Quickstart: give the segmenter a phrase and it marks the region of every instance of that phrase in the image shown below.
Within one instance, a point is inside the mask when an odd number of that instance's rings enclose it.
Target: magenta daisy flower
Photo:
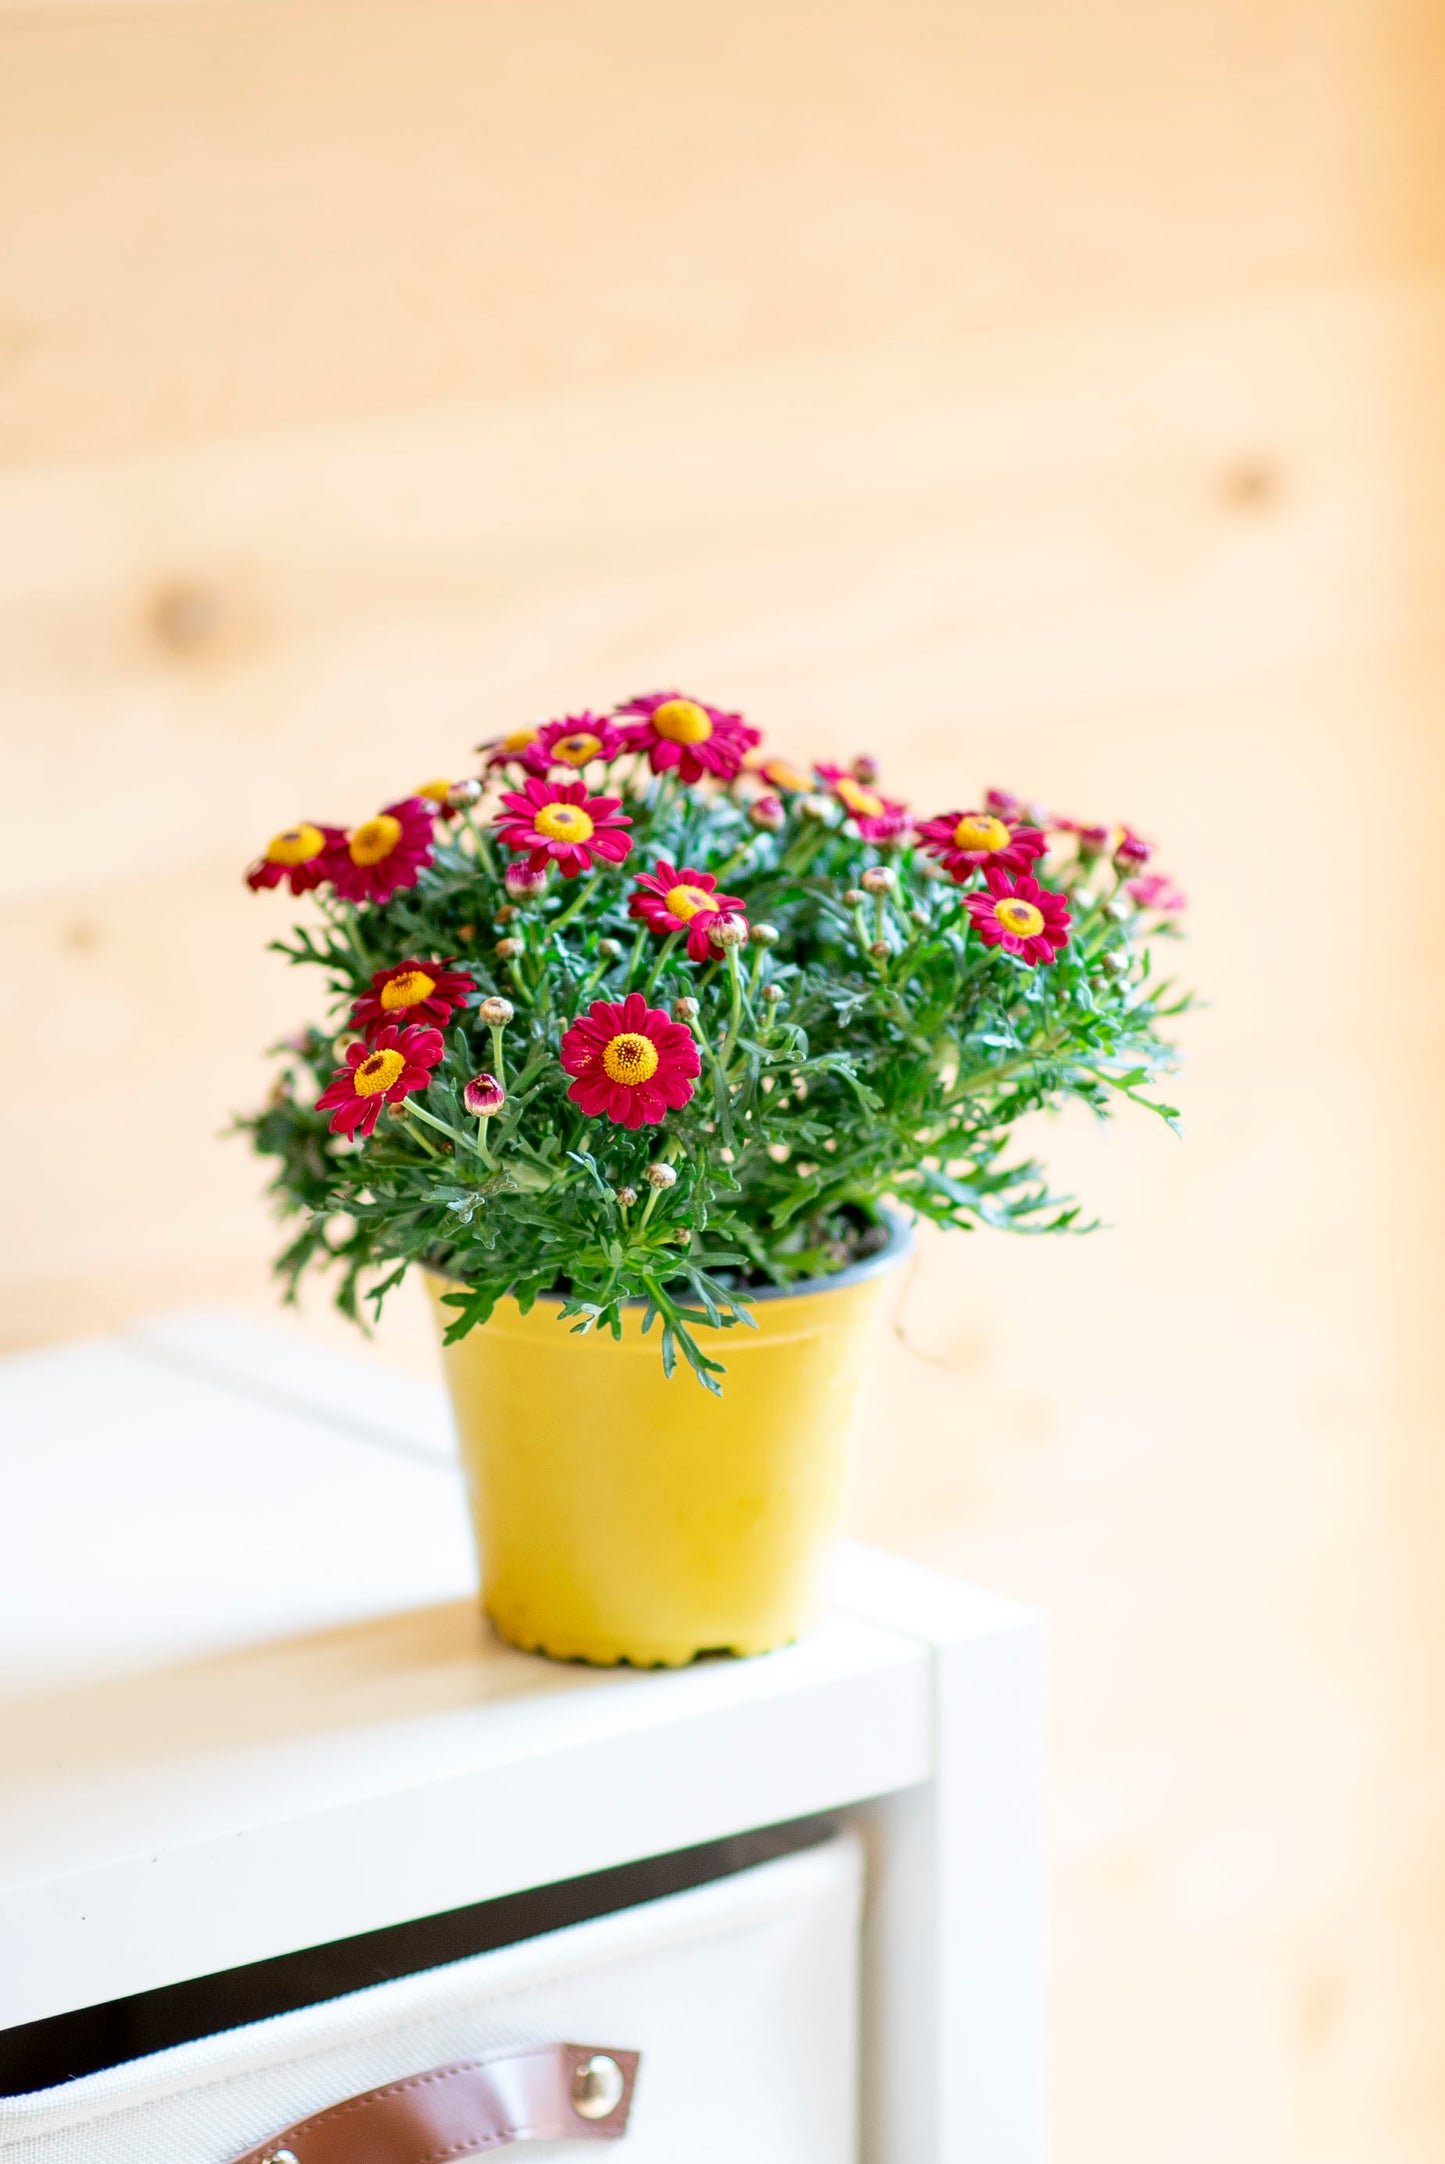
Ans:
[[[1168,913],[1179,913],[1187,907],[1187,899],[1183,892],[1167,874],[1149,873],[1126,881],[1125,891],[1140,908]]]
[[[748,752],[743,763],[745,770],[761,777],[774,791],[798,794],[810,792],[815,786],[813,778],[807,771],[788,759],[755,749]]]
[[[539,756],[538,742],[541,732],[537,727],[523,727],[477,745],[475,750],[484,756],[487,773],[504,764],[518,766],[529,775],[544,778],[547,771],[547,762]]]
[[[504,794],[502,802],[509,809],[498,819],[497,832],[504,845],[515,852],[527,851],[529,868],[538,873],[555,861],[562,876],[569,879],[590,868],[594,853],[611,863],[620,863],[630,851],[631,839],[624,831],[632,821],[619,811],[620,797],[590,797],[582,780],[560,783],[529,779],[521,792]]]
[[[1013,880],[1003,869],[991,865],[984,874],[988,892],[968,894],[964,903],[984,944],[997,945],[1031,965],[1053,962],[1069,941],[1071,916],[1064,896],[1042,886],[1029,875]]]
[[[945,869],[957,883],[964,883],[976,870],[996,867],[1020,874],[1027,873],[1036,859],[1046,853],[1047,837],[1034,827],[1010,825],[990,812],[950,812],[914,825],[927,850],[941,859]]]
[[[589,710],[546,723],[536,734],[534,749],[536,758],[544,770],[558,765],[577,771],[593,761],[611,762],[624,748],[622,732],[615,723]]]
[[[1054,831],[1074,835],[1079,861],[1086,866],[1106,852],[1111,851],[1116,841],[1122,837],[1123,830],[1100,824],[1081,822],[1061,815],[1052,822]]]
[[[345,840],[344,829],[303,821],[273,837],[264,853],[246,872],[246,882],[252,889],[273,888],[284,880],[288,882],[293,896],[312,890],[330,876],[329,855]]]
[[[372,1039],[387,1023],[446,1025],[476,987],[475,979],[468,973],[454,969],[449,961],[411,959],[374,973],[369,990],[358,998],[351,1011],[351,1024]]]
[[[625,748],[646,751],[652,771],[659,774],[676,767],[684,783],[696,783],[706,773],[728,782],[737,775],[746,753],[761,742],[761,733],[747,724],[740,715],[695,701],[675,691],[637,696],[616,709],[618,716],[636,718],[621,722]]]
[[[689,867],[677,868],[665,860],[658,860],[652,872],[637,875],[638,890],[629,904],[629,914],[662,935],[686,931],[688,956],[696,962],[714,958],[708,934],[724,915],[745,913],[746,905],[739,897],[716,893],[716,877]]]
[[[439,1030],[412,1025],[402,1029],[388,1023],[369,1044],[355,1042],[346,1050],[345,1065],[335,1071],[327,1088],[316,1100],[317,1109],[331,1110],[330,1131],[371,1136],[384,1105],[393,1104],[430,1083],[432,1070],[443,1055],[443,1039]]]
[[[691,1098],[700,1069],[699,1050],[688,1026],[672,1020],[663,1010],[648,1007],[642,994],[633,992],[620,1004],[597,1000],[562,1036],[561,1065],[574,1079],[567,1096],[589,1117],[603,1116],[632,1130],[662,1121],[668,1109],[681,1109]]]
[[[908,810],[906,804],[881,797],[862,783],[854,772],[834,765],[818,764],[815,769],[817,777],[846,809],[863,840],[875,842],[894,840],[905,831],[909,823]]]
[[[433,817],[448,825],[460,816],[459,808],[448,801],[454,784],[447,779],[436,778],[418,786],[414,794],[428,803]]]
[[[384,903],[398,890],[416,885],[420,871],[432,862],[434,807],[426,800],[414,796],[392,804],[351,831],[337,848],[327,854],[327,872],[338,896],[346,901]]]

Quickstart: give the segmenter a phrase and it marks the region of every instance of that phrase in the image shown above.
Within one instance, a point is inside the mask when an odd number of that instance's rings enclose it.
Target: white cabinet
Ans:
[[[154,2164],[158,2158],[225,2164],[263,2139],[351,2097],[438,2067],[564,2038],[641,2052],[626,2136],[626,2164],[849,2164],[856,2151],[856,2015],[862,1862],[858,1838],[845,1832],[818,1846],[670,1897],[172,2049],[20,2099],[0,2100],[0,2164]],[[526,2152],[539,2160],[575,2153],[572,2144],[543,2141]]]
[[[1041,2164],[1040,1634],[1026,1612],[870,1550],[844,1550],[831,1617],[801,1644],[765,1658],[653,1675],[556,1666],[500,1646],[477,1617],[466,1526],[441,1395],[225,1315],[193,1314],[0,1367],[0,2090],[36,2087],[29,2070],[96,2068],[55,2091],[0,2102],[0,2164],[127,2164],[142,2154],[221,2164],[304,2113],[461,2053],[566,2040],[643,2050],[622,2159],[698,2164],[873,2164]],[[757,1843],[794,1853],[743,1870]],[[388,1980],[357,1993],[368,1961]]]

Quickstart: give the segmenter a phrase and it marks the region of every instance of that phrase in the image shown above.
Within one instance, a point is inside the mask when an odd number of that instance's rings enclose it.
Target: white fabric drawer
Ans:
[[[0,2100],[0,2164],[221,2164],[306,2115],[379,2085],[501,2047],[568,2041],[635,2049],[643,2053],[630,2124],[617,2164],[852,2164],[856,2154],[857,2018],[862,1859],[856,1836],[845,1833],[809,1850],[661,1900],[169,2050],[38,2093]],[[569,2142],[527,2143],[520,2154],[538,2160],[603,2154]]]

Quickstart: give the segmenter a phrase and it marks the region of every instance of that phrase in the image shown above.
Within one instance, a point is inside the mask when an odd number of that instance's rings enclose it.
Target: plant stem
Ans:
[[[644,996],[651,992],[662,970],[682,935],[678,931],[667,935],[662,944],[642,988]]]
[[[738,961],[738,951],[734,946],[725,950],[731,989],[731,999],[729,1023],[721,1055],[721,1064],[725,1074],[736,1039],[741,1018],[742,998],[742,987]]]
[[[581,886],[580,890],[559,916],[552,920],[549,930],[554,934],[569,924],[601,884],[603,873],[599,870]]]
[[[419,1131],[413,1129],[409,1137],[433,1159],[439,1158],[441,1154],[437,1146]],[[401,1123],[404,1127],[410,1125],[410,1120]]]
[[[736,871],[754,847],[757,837],[749,834],[714,871],[714,876],[719,885]]]
[[[462,810],[462,816],[466,826],[473,839],[478,859],[490,877],[495,881],[497,877],[496,868],[490,852],[489,846],[481,830],[475,824],[470,806],[464,806]]]
[[[449,1138],[454,1143],[480,1156],[490,1169],[495,1170],[495,1164],[482,1144],[437,1117],[412,1099],[408,1101],[410,1116],[421,1120]]]
[[[650,935],[648,927],[645,923],[639,926],[634,942],[634,946],[627,965],[625,983],[628,990],[632,989],[632,982],[647,941]]]

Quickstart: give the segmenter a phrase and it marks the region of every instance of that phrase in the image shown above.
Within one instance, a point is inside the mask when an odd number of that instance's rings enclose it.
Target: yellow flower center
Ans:
[[[534,742],[538,731],[534,728],[523,728],[512,732],[503,738],[500,747],[504,753],[513,754],[522,752]]]
[[[435,980],[423,970],[407,970],[387,980],[380,993],[380,1004],[383,1010],[390,1011],[407,1008],[429,998],[436,988]]]
[[[580,732],[564,738],[555,743],[552,750],[552,757],[571,766],[581,768],[601,751],[601,741],[596,735],[586,732]]]
[[[701,910],[715,910],[717,906],[715,895],[696,886],[680,884],[668,890],[664,897],[664,904],[668,911],[685,922],[689,921]]]
[[[449,780],[435,779],[421,785],[415,793],[419,796],[439,804],[445,804],[452,785]]]
[[[714,732],[714,725],[704,709],[695,702],[687,699],[672,699],[664,702],[656,708],[651,718],[655,731],[667,740],[681,744],[695,744],[708,740]]]
[[[659,1057],[656,1047],[647,1036],[636,1032],[624,1032],[611,1039],[604,1049],[602,1057],[603,1068],[610,1080],[624,1085],[633,1086],[649,1081],[658,1069]]]
[[[960,819],[954,831],[953,842],[961,850],[996,852],[1008,847],[1011,839],[1009,828],[999,819],[987,814],[971,814]]]
[[[321,831],[312,823],[304,823],[273,836],[266,853],[267,861],[293,866],[312,861],[325,848],[325,838]]]
[[[405,1060],[402,1054],[394,1048],[374,1051],[355,1068],[353,1079],[357,1094],[369,1096],[388,1090],[403,1072]]]
[[[845,777],[836,782],[836,793],[843,803],[857,816],[878,817],[884,813],[885,807],[883,800],[865,789],[853,779]]]
[[[1006,896],[995,904],[995,917],[1008,933],[1021,937],[1033,936],[1043,930],[1045,921],[1041,911],[1029,901]]]
[[[563,802],[551,802],[539,809],[534,820],[535,830],[552,840],[573,843],[584,843],[592,837],[595,825],[588,813],[578,806]]]
[[[356,865],[366,867],[376,864],[392,853],[403,835],[400,822],[390,814],[384,813],[362,823],[351,835],[348,846],[350,857]]]
[[[809,791],[813,786],[811,778],[784,759],[768,758],[762,762],[760,770],[766,779],[776,787],[796,791]]]

